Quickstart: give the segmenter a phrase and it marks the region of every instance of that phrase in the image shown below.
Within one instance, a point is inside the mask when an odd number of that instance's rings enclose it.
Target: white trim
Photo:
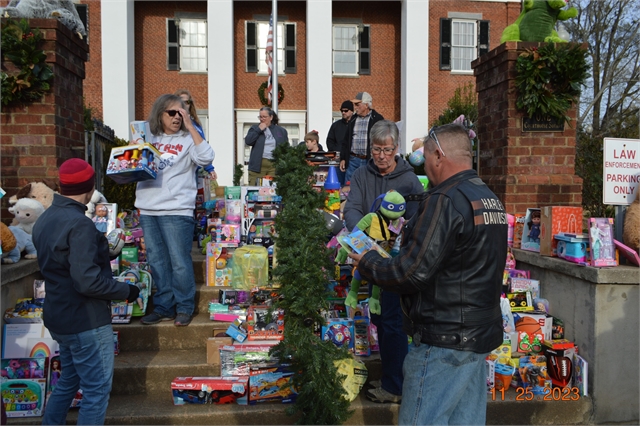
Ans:
[[[332,123],[332,112],[333,108],[332,91],[332,2],[328,0],[307,0],[306,48],[307,98],[308,128],[300,128],[300,136],[302,140],[307,130],[315,129],[320,132],[320,141],[324,141]],[[297,122],[301,120],[303,124],[305,119],[304,115],[300,117],[294,112],[289,120],[286,116],[280,120],[287,123]],[[298,67],[299,71],[303,67]]]

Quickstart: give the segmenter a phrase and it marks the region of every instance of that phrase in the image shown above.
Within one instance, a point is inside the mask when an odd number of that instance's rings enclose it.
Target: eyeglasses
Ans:
[[[376,147],[372,147],[371,150],[372,154],[377,155],[378,155],[382,152],[384,152],[385,155],[391,155],[396,149],[396,147],[390,147],[384,148]]]
[[[429,132],[429,137],[434,140],[437,145],[438,148],[444,157],[446,157],[446,155],[443,150],[440,144],[435,132],[435,128]]]
[[[346,113],[350,111],[349,109],[342,109],[341,111],[342,113]]]
[[[177,113],[180,118],[181,116],[178,110],[165,110],[165,111],[170,117],[174,117]]]
[[[269,115],[265,116],[258,116],[258,119],[265,119],[269,118]]]
[[[183,102],[188,105],[189,105],[193,102],[190,100],[184,100]]]

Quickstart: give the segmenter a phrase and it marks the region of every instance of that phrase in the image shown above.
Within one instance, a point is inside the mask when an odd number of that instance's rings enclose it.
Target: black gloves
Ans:
[[[135,302],[138,297],[140,293],[140,289],[135,285],[129,285],[129,294],[127,298],[128,303]]]

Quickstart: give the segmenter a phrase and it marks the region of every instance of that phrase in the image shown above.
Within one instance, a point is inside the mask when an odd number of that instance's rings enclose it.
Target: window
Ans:
[[[207,72],[207,21],[202,19],[167,19],[167,69],[191,72]]]
[[[246,21],[245,25],[246,55],[246,72],[256,72],[260,74],[267,74],[268,70],[265,59],[266,57],[266,46],[269,28],[269,23],[265,21]],[[276,38],[277,50],[277,69],[279,75],[289,74],[293,74],[297,72],[296,61],[296,23],[280,22],[278,25]]]
[[[471,62],[484,53],[488,52],[489,46],[489,21],[440,18],[440,69],[461,72],[471,73]]]
[[[369,40],[370,30],[369,26],[350,24],[333,25],[333,71],[334,75],[347,75],[370,74],[370,42]]]

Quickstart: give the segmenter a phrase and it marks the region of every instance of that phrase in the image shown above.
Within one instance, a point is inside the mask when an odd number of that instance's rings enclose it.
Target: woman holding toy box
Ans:
[[[137,183],[135,206],[140,210],[140,220],[147,248],[147,258],[152,270],[157,290],[153,297],[154,311],[141,319],[142,324],[156,324],[161,321],[174,320],[176,326],[189,326],[194,309],[195,281],[191,255],[195,223],[194,213],[197,188],[195,171],[198,166],[204,167],[213,161],[215,154],[208,142],[198,132],[182,99],[177,95],[166,94],[161,96],[154,102],[149,118],[150,129],[153,136],[153,144],[162,154],[159,160],[159,171],[156,179]]]

